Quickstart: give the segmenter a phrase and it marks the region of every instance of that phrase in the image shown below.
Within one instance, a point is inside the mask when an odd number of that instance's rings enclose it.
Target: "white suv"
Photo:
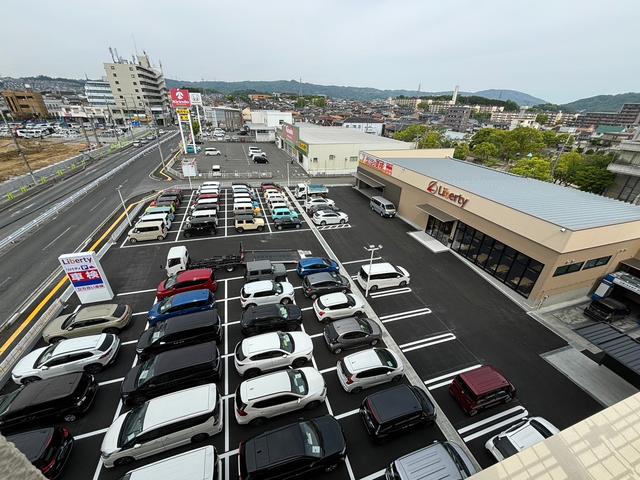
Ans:
[[[485,447],[499,462],[508,457],[534,445],[559,432],[559,429],[545,419],[540,417],[531,417],[522,420],[501,433],[491,438],[486,442]]]
[[[364,310],[364,304],[362,300],[353,294],[338,292],[320,296],[316,299],[313,304],[314,311],[319,321],[324,322],[363,314]]]
[[[110,363],[114,362],[120,347],[120,341],[115,334],[92,335],[63,340],[54,344],[33,350],[19,361],[12,371],[12,380],[18,384],[26,384],[38,380],[63,375],[69,373],[86,371],[93,374],[97,373]]]
[[[400,266],[396,266],[386,263],[375,263],[371,265],[371,269],[368,264],[361,267],[356,278],[357,282],[363,289],[367,289],[367,279],[369,282],[369,291],[372,292],[379,288],[400,287],[405,287],[410,281],[410,275],[407,270]]]
[[[308,209],[313,206],[322,205],[335,206],[335,202],[332,200],[327,198],[321,197],[311,197],[306,200],[305,205],[304,205],[306,210],[310,210]]]
[[[313,409],[320,405],[326,398],[327,388],[322,374],[312,367],[306,367],[298,369],[291,369],[263,375],[252,379],[243,381],[235,392],[235,416],[238,423],[242,425],[246,424],[257,425],[262,423],[268,418],[304,408]]]
[[[337,362],[337,373],[340,383],[345,391],[353,393],[359,392],[363,389],[392,381],[396,382],[401,380],[404,374],[404,370],[402,362],[396,354],[385,348],[374,348],[354,353],[345,357]]]
[[[337,211],[323,210],[318,210],[313,214],[312,219],[314,224],[323,226],[329,224],[344,224],[349,221],[349,217],[346,213]]]
[[[158,397],[150,400],[115,419],[104,436],[101,447],[101,457],[105,467],[121,466],[151,455],[184,445],[204,441],[210,436],[219,433],[223,427],[223,416],[221,412],[221,399],[215,384],[205,384]]]
[[[291,366],[297,368],[304,366],[311,359],[313,351],[313,341],[305,332],[271,332],[243,339],[236,345],[234,359],[236,370],[243,377],[250,378],[261,374],[266,371],[284,368]]]
[[[276,282],[269,280],[251,282],[244,285],[240,293],[240,297],[242,308],[246,308],[252,306],[277,303],[286,304],[293,303],[294,295],[294,289],[292,284],[288,282]]]

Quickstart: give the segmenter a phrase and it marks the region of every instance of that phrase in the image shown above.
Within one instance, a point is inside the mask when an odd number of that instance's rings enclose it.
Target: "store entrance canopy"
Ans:
[[[356,171],[355,176],[357,179],[369,185],[374,188],[380,188],[380,187],[384,188],[385,186],[384,184],[378,181],[370,176],[366,174],[361,171]]]
[[[438,219],[444,222],[449,222],[457,220],[456,218],[428,204],[422,204],[420,205],[416,205],[417,208]]]
[[[607,323],[603,322],[589,325],[575,329],[575,332],[605,352],[605,354],[612,358],[632,371],[637,375],[640,375],[640,342],[629,336]]]

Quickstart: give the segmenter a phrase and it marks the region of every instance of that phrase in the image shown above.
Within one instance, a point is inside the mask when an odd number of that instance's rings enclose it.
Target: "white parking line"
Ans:
[[[102,429],[78,435],[74,435],[74,440],[80,440],[86,438],[87,438],[105,433],[108,429],[109,428],[105,428],[103,429]]]
[[[310,338],[314,338],[323,336],[325,334],[323,333],[316,333],[318,334],[309,335]]]
[[[175,241],[178,241],[179,236],[180,238],[180,233],[182,230],[183,225],[187,217],[186,212],[181,222],[179,227],[177,236]],[[188,211],[189,207],[191,204],[195,191],[192,191],[191,195],[187,204],[186,211]]]
[[[348,222],[344,224],[338,224],[321,226],[317,226],[317,229],[321,231],[324,230],[343,229],[347,228],[351,228],[351,226]]]
[[[358,480],[373,480],[383,476],[385,473],[385,469],[381,470],[380,470],[369,475],[361,478]]]
[[[469,425],[457,430],[461,434],[474,430],[481,426],[485,425],[494,421],[500,418],[504,417],[521,410],[526,412],[525,408],[519,405],[509,409]]]
[[[334,418],[338,420],[355,414],[359,412],[359,409],[356,409],[349,411],[335,416]]]
[[[389,296],[402,294],[412,292],[411,288],[407,287],[398,288],[398,289],[370,292],[369,295],[370,297],[376,299],[374,298],[379,298]]]
[[[301,311],[305,311],[312,310],[313,308],[313,306],[309,306],[311,307],[307,307],[301,308]]]
[[[429,308],[425,307],[419,309],[391,314],[379,317],[382,323],[386,323],[394,321],[420,316],[429,314],[432,312]]]
[[[366,259],[348,261],[344,262],[340,262],[344,265],[359,263],[363,263],[368,262],[372,259],[369,258],[364,258]],[[373,260],[378,260],[382,259],[382,257],[374,257]]]
[[[225,216],[224,221],[225,221],[224,230],[224,236],[226,237],[228,236],[227,227],[228,222],[227,219],[227,197],[228,189],[224,189],[225,208],[224,212]]]
[[[137,343],[139,341],[137,340],[131,340],[129,341],[121,342],[121,346],[123,346]]]
[[[124,377],[119,377],[121,378],[116,378],[114,379],[101,382],[98,383],[99,386],[109,385],[110,384],[122,382],[124,379]]]
[[[154,292],[157,290],[154,288],[150,289],[140,290],[136,291],[124,292],[116,294],[116,296],[136,295],[136,294],[152,292]]]
[[[457,375],[468,371],[473,370],[481,366],[481,364],[477,364],[472,366],[452,372],[424,381],[425,384],[429,390],[433,390],[443,386],[448,385],[452,382],[453,378]],[[434,383],[438,381],[440,383]],[[447,380],[440,382],[445,379]]]
[[[132,313],[132,317],[133,316],[147,315],[149,311],[143,311],[141,312]]]
[[[235,450],[228,451],[221,454],[220,453],[220,458],[224,459],[238,454],[239,450],[240,449],[233,449]]]
[[[327,368],[322,370],[318,370],[320,371],[318,372],[322,374],[337,370],[337,367],[335,366],[333,367]]]
[[[400,345],[401,350],[405,353],[419,349],[450,341],[455,340],[456,336],[451,333],[449,333],[415,342],[409,342],[411,343],[404,346],[414,344],[416,345],[408,348],[404,348]]]
[[[452,333],[448,332],[446,333],[440,334],[430,337],[425,338],[399,345],[401,349],[415,345],[440,339],[453,336],[455,339],[455,337]]]
[[[263,214],[265,221],[268,227],[270,233],[272,233],[272,231],[270,223],[260,194],[257,194],[260,205],[261,210]]]
[[[474,439],[482,436],[493,431],[500,430],[504,427],[524,418],[528,416],[528,411],[523,408],[523,412],[517,416],[511,417],[503,421],[467,436],[463,437],[463,441],[468,442]]]

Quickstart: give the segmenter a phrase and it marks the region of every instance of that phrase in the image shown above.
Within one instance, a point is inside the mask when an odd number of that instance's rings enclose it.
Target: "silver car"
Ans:
[[[352,349],[367,345],[374,346],[381,340],[381,329],[377,322],[368,318],[360,317],[349,317],[327,324],[324,329],[324,338],[329,349],[333,353],[337,354],[346,349]]]
[[[103,333],[117,334],[123,329],[127,327],[130,321],[132,312],[131,306],[122,304],[100,304],[86,306],[73,313],[59,316],[48,323],[45,328],[42,335],[44,341],[48,343],[54,343],[63,339]]]

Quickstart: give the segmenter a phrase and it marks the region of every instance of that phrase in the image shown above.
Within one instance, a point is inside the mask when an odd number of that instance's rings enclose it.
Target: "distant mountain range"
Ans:
[[[242,81],[234,82],[212,81],[196,81],[196,82],[167,79],[166,83],[171,88],[183,86],[188,87],[212,89],[225,94],[240,91],[254,91],[264,93],[287,93],[307,95],[325,95],[332,98],[367,101],[400,96],[430,96],[451,95],[452,91],[427,92],[412,90],[383,90],[367,87],[357,87],[315,84],[300,82],[294,80],[262,81]],[[531,106],[548,102],[544,100],[519,91],[491,89],[474,92],[459,92],[463,96],[475,95],[493,99],[514,101],[522,106]]]
[[[612,95],[600,95],[577,100],[561,106],[567,109],[576,112],[582,111],[597,112],[618,112],[624,103],[640,103],[640,93],[629,92],[627,93]]]

